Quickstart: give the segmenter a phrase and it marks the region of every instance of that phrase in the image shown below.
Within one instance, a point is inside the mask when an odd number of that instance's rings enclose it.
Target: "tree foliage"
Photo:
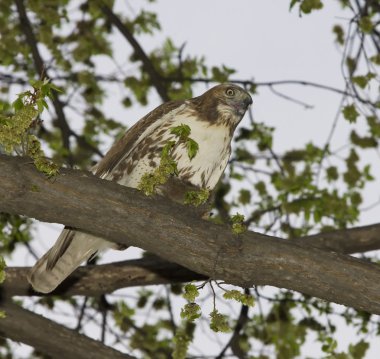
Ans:
[[[169,37],[150,51],[145,50],[140,39],[144,36],[155,36],[163,26],[156,13],[149,11],[149,0],[135,12],[117,12],[113,0],[76,1],[72,0],[1,0],[0,8],[0,152],[29,155],[39,169],[52,176],[57,174],[58,165],[88,169],[126,128],[123,116],[134,106],[149,106],[155,93],[164,101],[188,98],[199,92],[197,85],[229,81],[241,84],[256,97],[263,86],[276,87],[276,82],[261,83],[235,78],[237,70],[225,65],[208,64],[204,56],[189,54]],[[345,228],[357,224],[360,218],[364,190],[370,181],[379,181],[366,157],[369,151],[378,150],[380,134],[379,109],[379,71],[380,61],[379,2],[367,0],[339,0],[345,20],[339,19],[331,30],[331,38],[342,51],[341,69],[345,83],[344,90],[318,85],[341,96],[341,106],[325,145],[310,142],[299,148],[290,148],[282,153],[275,152],[276,130],[250,114],[247,122],[238,129],[228,171],[219,186],[214,197],[213,222],[231,224],[237,239],[248,228],[290,239],[328,230]],[[221,357],[230,353],[238,357],[277,358],[295,358],[301,354],[311,337],[316,337],[320,351],[330,358],[363,358],[368,348],[367,333],[380,332],[380,327],[371,314],[337,306],[297,293],[280,290],[269,291],[260,287],[242,290],[214,280],[201,283],[181,284],[125,290],[121,297],[110,293],[99,298],[81,297],[46,297],[24,301],[25,306],[37,305],[53,315],[60,308],[69,307],[76,313],[72,321],[79,331],[87,332],[90,320],[101,332],[102,340],[120,350],[145,358],[183,358],[194,353],[205,332],[222,332],[223,347],[213,355]],[[28,218],[0,213],[0,253],[7,259],[19,248],[25,247],[33,255],[34,224]],[[159,173],[147,175],[140,187],[147,195],[177,170],[169,153],[177,142],[183,141],[191,158],[197,155],[197,145],[191,138],[191,130],[181,125],[172,131],[176,141],[170,142],[162,155]],[[306,18],[325,9],[321,0],[290,0],[290,10]],[[333,323],[336,315],[357,332],[358,340],[342,351],[338,346],[337,335],[341,329]],[[352,132],[345,148],[335,148],[332,139],[338,117]],[[186,203],[197,205],[207,201],[209,193],[190,192]],[[13,357],[13,346],[3,340],[0,344],[2,356]],[[117,61],[119,51],[128,52],[128,60],[122,64]],[[110,102],[110,94],[116,88],[120,88],[120,96]],[[0,261],[0,283],[4,278],[4,264]],[[301,85],[317,86],[304,81]],[[111,111],[113,106],[118,107],[119,112]]]

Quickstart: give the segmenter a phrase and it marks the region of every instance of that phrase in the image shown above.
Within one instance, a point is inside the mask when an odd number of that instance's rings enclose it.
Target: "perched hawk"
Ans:
[[[215,187],[224,171],[231,153],[231,142],[234,131],[252,102],[251,96],[242,88],[233,84],[222,84],[212,88],[200,96],[189,100],[168,102],[161,105],[145,116],[126,132],[124,136],[112,146],[105,156],[93,169],[94,174],[104,179],[118,182],[122,185],[134,188],[138,187],[144,174],[151,173],[159,166],[163,147],[171,140],[175,139],[172,129],[183,124],[189,126],[191,130],[190,136],[199,146],[197,154],[190,159],[185,145],[181,144],[173,150],[172,157],[177,163],[177,180],[181,183],[199,188],[206,188],[212,191]],[[31,270],[28,279],[35,290],[43,293],[47,293],[53,290],[83,262],[87,260],[98,252],[108,248],[117,249],[117,245],[95,236],[71,229],[65,228],[54,245],[35,265]],[[169,184],[164,184],[156,191],[162,195],[178,199],[178,193],[171,195],[168,189]],[[179,195],[184,196],[184,188]]]

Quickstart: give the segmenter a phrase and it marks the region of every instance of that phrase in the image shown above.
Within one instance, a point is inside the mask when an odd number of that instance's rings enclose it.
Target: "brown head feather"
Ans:
[[[206,121],[208,121],[213,124],[223,121],[223,117],[220,112],[220,105],[230,109],[232,115],[237,115],[241,118],[250,104],[252,104],[252,99],[248,92],[236,85],[229,83],[225,83],[213,87],[202,95],[189,100],[193,105],[198,114]],[[240,111],[240,114],[235,112]],[[237,123],[233,125],[236,127]]]

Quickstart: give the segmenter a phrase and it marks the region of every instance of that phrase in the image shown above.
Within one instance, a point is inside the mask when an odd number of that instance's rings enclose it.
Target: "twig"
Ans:
[[[294,103],[302,106],[306,109],[313,109],[314,107],[315,106],[311,105],[299,100],[292,97],[284,94],[274,89],[273,85],[270,85],[269,88],[274,94],[284,99]]]
[[[78,319],[78,321],[76,326],[74,330],[78,332],[81,330],[82,325],[82,321],[84,317],[85,311],[87,306],[88,298],[90,298],[86,296],[85,298],[84,296],[84,300],[81,307],[80,312]]]

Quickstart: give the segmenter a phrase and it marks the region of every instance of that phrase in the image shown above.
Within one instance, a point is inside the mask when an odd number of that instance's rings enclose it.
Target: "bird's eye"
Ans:
[[[228,88],[226,91],[226,95],[230,97],[233,97],[235,95],[235,91],[231,88]]]

